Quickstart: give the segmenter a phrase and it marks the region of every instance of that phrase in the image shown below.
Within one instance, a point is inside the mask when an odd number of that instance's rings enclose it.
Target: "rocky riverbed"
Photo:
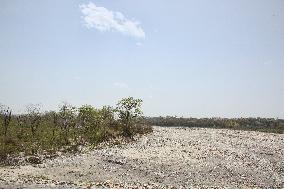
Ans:
[[[284,188],[284,135],[249,131],[238,131],[223,129],[163,127],[154,127],[154,132],[139,138],[135,141],[122,145],[116,145],[109,147],[104,146],[98,149],[88,150],[76,155],[62,155],[56,158],[43,160],[43,164],[0,167],[0,188]]]

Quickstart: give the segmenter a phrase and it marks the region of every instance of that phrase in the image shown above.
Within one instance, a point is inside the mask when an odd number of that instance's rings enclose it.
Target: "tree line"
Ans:
[[[163,126],[178,126],[193,127],[216,128],[222,128],[242,130],[249,130],[265,132],[280,133],[284,133],[284,119],[266,118],[211,118],[187,118],[172,116],[167,116],[165,117],[147,117],[146,120],[147,123],[152,125]]]

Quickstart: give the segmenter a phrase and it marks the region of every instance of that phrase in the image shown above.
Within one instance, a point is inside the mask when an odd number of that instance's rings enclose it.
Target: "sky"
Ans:
[[[191,117],[263,117],[284,118],[284,0],[178,0],[145,0],[141,1],[125,0],[92,0],[88,1],[82,0],[0,0],[0,103],[9,106],[16,112],[23,112],[28,103],[41,103],[44,110],[58,109],[58,105],[64,101],[77,106],[88,103],[98,108],[105,104],[114,106],[119,99],[130,96],[143,99],[143,111],[145,116],[166,116],[164,115]]]

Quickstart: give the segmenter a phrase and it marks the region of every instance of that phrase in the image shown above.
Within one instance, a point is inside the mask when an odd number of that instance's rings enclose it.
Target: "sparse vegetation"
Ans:
[[[11,109],[1,105],[1,115],[0,122],[1,126],[0,133],[0,164],[6,159],[12,156],[16,156],[21,152],[27,155],[31,155],[45,152],[54,153],[59,150],[67,151],[76,151],[77,147],[81,145],[96,145],[101,142],[109,139],[122,136],[129,138],[138,133],[143,134],[152,131],[151,127],[143,124],[142,117],[142,112],[141,110],[142,100],[130,97],[121,100],[115,108],[109,106],[105,106],[101,108],[96,108],[90,105],[83,105],[78,108],[69,104],[64,103],[60,106],[58,111],[42,112],[39,105],[29,105],[25,114],[17,115],[12,114]]]

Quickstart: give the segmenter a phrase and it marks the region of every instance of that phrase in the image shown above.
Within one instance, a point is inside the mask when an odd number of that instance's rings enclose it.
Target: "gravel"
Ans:
[[[284,135],[249,131],[239,131],[223,129],[167,127],[154,127],[154,132],[138,138],[134,141],[126,144],[109,146],[103,145],[98,149],[90,150],[86,150],[80,154],[74,155],[62,155],[54,159],[46,159],[41,164],[35,165],[29,165],[0,167],[0,188],[284,188]]]

